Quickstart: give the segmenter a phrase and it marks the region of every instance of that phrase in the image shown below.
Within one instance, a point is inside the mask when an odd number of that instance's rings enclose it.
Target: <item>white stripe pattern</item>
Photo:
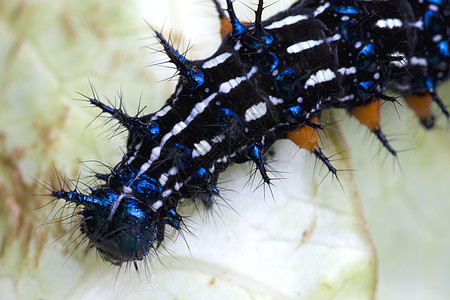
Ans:
[[[252,121],[260,118],[266,114],[267,112],[267,106],[266,102],[261,102],[259,103],[254,105],[247,109],[245,113],[245,118],[246,122]]]
[[[166,134],[162,139],[160,145],[152,149],[151,155],[148,161],[141,166],[138,174],[133,181],[137,179],[150,168],[154,161],[158,159],[162,148],[169,139],[174,136],[178,134],[182,131],[200,114],[207,108],[210,103],[218,94],[217,92],[212,94],[205,99],[201,102],[197,103],[191,111],[190,115],[186,119],[184,122],[182,121],[177,124],[172,131]],[[233,84],[233,88],[237,86],[241,82],[249,79],[258,71],[258,67],[254,66],[246,75],[242,81],[235,85]],[[231,79],[229,82],[237,79]],[[224,91],[228,89],[224,87]],[[220,87],[221,90],[223,83]]]
[[[318,7],[314,12],[314,17],[316,17],[318,15],[323,13],[330,5],[330,4],[331,3],[327,2],[323,5]]]
[[[287,52],[292,54],[293,53],[298,53],[303,51],[317,46],[322,44],[325,41],[321,40],[309,40],[307,41],[303,41],[292,45],[287,48]]]
[[[337,70],[341,75],[347,75],[356,74],[357,72],[356,67],[353,67],[347,68],[344,67]]]
[[[321,70],[317,71],[317,73],[310,76],[308,80],[306,82],[304,88],[307,89],[307,88],[315,86],[317,84],[318,84],[329,81],[335,78],[336,78],[336,74],[329,69],[325,69],[327,70]]]
[[[202,68],[205,69],[213,68],[221,64],[227,60],[232,54],[227,52],[225,52],[203,63]]]
[[[212,148],[210,144],[205,140],[203,140],[198,143],[195,143],[194,145],[195,149],[201,157],[202,156],[203,156],[209,152]],[[195,156],[193,155],[192,155],[193,157]]]
[[[283,27],[286,26],[294,24],[300,21],[308,19],[308,16],[302,15],[297,15],[293,16],[289,16],[281,20],[275,22],[265,27],[265,29],[278,29]]]
[[[386,20],[381,19],[376,22],[375,26],[379,27],[380,28],[387,28],[392,29],[397,27],[401,27],[403,24],[401,20],[396,18],[391,18],[389,19],[384,19]]]

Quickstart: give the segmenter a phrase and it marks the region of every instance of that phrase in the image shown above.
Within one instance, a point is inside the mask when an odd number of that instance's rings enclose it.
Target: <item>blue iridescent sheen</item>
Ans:
[[[364,38],[364,31],[362,27],[357,22],[353,20],[349,20],[342,23],[340,27],[341,27],[341,30],[344,40],[348,43],[352,45],[360,41]]]
[[[213,194],[218,195],[218,191],[216,186],[217,178],[214,174],[209,172],[207,169],[202,167],[196,170],[191,177],[189,181],[188,186],[195,187],[195,191],[194,196],[200,198],[204,202],[205,206],[210,207],[212,203],[212,199],[211,198]]]
[[[440,5],[444,4],[447,0],[426,0],[426,2],[438,5]]]
[[[222,129],[224,134],[228,137],[232,139],[235,139],[241,135],[243,127],[243,124],[238,115],[231,110],[227,108],[223,108],[218,111],[217,116],[217,123]]]
[[[232,26],[232,36],[236,36],[241,34],[247,27],[241,24],[237,18],[233,8],[232,2],[231,0],[227,0],[227,10],[230,20],[230,22]]]
[[[263,158],[261,157],[262,149],[262,145],[259,143],[252,143],[246,150],[246,156],[253,160],[254,161],[259,161]]]
[[[258,61],[257,64],[260,70],[263,74],[267,75],[271,73],[275,70],[279,63],[279,60],[275,53],[271,52],[268,52],[258,57]]]
[[[111,174],[107,174],[97,173],[95,174],[95,178],[97,178],[98,179],[106,182],[108,179],[110,175]]]
[[[173,160],[173,166],[177,166],[180,170],[184,170],[190,166],[192,159],[192,153],[190,149],[183,145],[176,142],[170,150],[171,152],[171,156]]]
[[[122,168],[117,171],[113,170],[112,172],[112,176],[110,184],[112,186],[127,186],[131,184],[131,183],[135,178],[138,172],[138,171],[132,168]]]
[[[450,60],[450,54],[449,41],[441,41],[431,49],[427,57],[427,60],[429,64],[436,67],[442,63],[445,63],[444,68],[447,67]]]
[[[245,152],[245,155],[255,163],[258,170],[259,170],[262,177],[265,182],[268,183],[270,182],[270,178],[268,177],[267,173],[262,157],[263,148],[262,144],[258,143],[252,143],[252,144],[248,146]]]
[[[151,203],[156,201],[160,195],[162,189],[160,185],[156,179],[150,177],[146,174],[142,174],[137,178],[138,170],[131,168],[124,168],[117,171],[112,171],[112,176],[110,180],[109,185],[113,187],[119,187],[126,186],[132,189],[135,196],[138,196],[151,201]]]
[[[245,45],[252,49],[258,49],[264,46],[271,44],[273,41],[273,36],[267,32],[263,31],[259,32],[255,31],[254,33],[249,33],[244,35],[242,40]]]
[[[296,97],[300,93],[301,89],[299,81],[299,76],[292,68],[287,68],[278,75],[275,79],[274,83],[277,93],[282,97],[288,99],[292,99]]]
[[[182,70],[181,68],[180,73],[183,77],[182,78],[183,83],[185,87],[191,90],[194,90],[203,85],[205,80],[203,72],[199,69],[198,68],[194,68],[192,69]]]
[[[130,187],[133,191],[136,194],[140,197],[151,200],[153,202],[157,200],[160,194],[162,189],[160,185],[156,179],[152,178],[145,174],[141,174],[141,175],[132,181]]]
[[[182,222],[182,217],[173,209],[172,209],[168,211],[168,217],[169,218],[165,219],[165,224],[167,224],[176,229],[180,229],[180,226]]]
[[[115,119],[123,126],[129,130],[131,134],[136,135],[143,137],[147,140],[155,138],[159,133],[159,125],[155,122],[145,123],[147,122],[142,122],[139,118],[130,116],[125,113],[121,108],[117,108],[111,107],[103,103],[95,98],[89,98],[90,103],[95,106],[100,108],[103,112],[111,115]]]
[[[331,5],[334,11],[341,14],[355,14],[359,13],[357,5],[354,0],[333,0],[332,2],[331,0]]]
[[[359,70],[363,71],[372,72],[376,71],[377,64],[379,57],[379,52],[377,48],[374,44],[367,44],[361,49],[357,55],[356,61],[356,65]]]
[[[136,130],[137,134],[142,137],[147,141],[155,138],[159,133],[159,126],[157,122],[152,121],[151,123],[144,123],[140,122],[135,125],[132,129]]]
[[[75,191],[67,192],[62,190],[52,192],[53,196],[84,206],[84,209],[79,213],[83,216],[83,220],[80,226],[83,233],[88,237],[90,241],[97,249],[101,257],[113,264],[120,265],[123,261],[141,260],[148,254],[156,237],[156,227],[153,212],[148,211],[144,202],[127,197],[119,198],[119,194],[111,189],[97,189],[92,191],[90,196],[84,195]],[[120,205],[115,208],[115,212],[111,214],[114,204],[120,198]]]
[[[191,178],[190,183],[205,183],[206,185],[207,175],[208,177],[208,172],[204,167],[197,169],[194,173]]]
[[[97,208],[92,210],[86,207],[83,212],[84,220],[81,226],[81,230],[90,238],[90,242],[96,247],[101,257],[113,264],[119,265],[124,261],[137,260],[141,260],[150,252],[153,242],[156,237],[156,226],[153,222],[154,218],[153,214],[148,212],[145,205],[143,203],[130,198],[123,198],[118,208],[110,220],[111,207],[106,207],[102,209]]]
[[[217,187],[218,186],[212,186],[211,188],[211,192],[217,195],[219,195],[219,191]]]
[[[432,37],[433,36],[444,33],[446,29],[443,17],[442,16],[439,12],[428,10],[424,15],[424,28],[428,35]]]
[[[214,195],[219,195],[217,188],[217,187],[214,186],[204,193],[200,193],[199,196],[200,199],[204,204],[207,208],[211,208],[214,202]]]
[[[435,88],[435,81],[436,81],[434,77],[432,76],[426,76],[422,78],[421,78],[418,83],[418,87],[422,89],[426,89],[429,91],[433,91]]]
[[[163,47],[165,52],[169,58],[171,62],[175,64],[178,70],[182,76],[182,81],[184,86],[189,89],[192,90],[196,89],[204,83],[204,74],[199,68],[190,66],[190,62],[182,55],[178,53],[178,51],[174,49],[170,43],[165,40],[161,33],[155,31],[156,37],[159,41]]]
[[[288,122],[291,123],[295,123],[299,122],[302,118],[302,114],[303,110],[301,106],[299,105],[298,105],[286,109],[285,113],[285,117]]]
[[[98,202],[96,197],[93,197],[82,194],[76,191],[54,190],[56,191],[52,191],[52,196],[55,197],[69,201],[74,203],[77,205],[83,205],[87,206],[90,205],[95,206]],[[113,199],[109,202],[110,197],[106,196],[104,201],[100,202],[100,204],[104,203],[102,204],[108,205],[112,203]],[[101,190],[97,190],[92,193],[101,193],[99,192],[104,190],[102,188]]]
[[[261,21],[262,14],[263,8],[263,0],[259,0],[258,7],[255,13],[255,17],[254,28],[251,32],[247,32],[242,36],[242,41],[245,45],[252,49],[258,49],[271,44],[274,39],[272,35],[267,31],[263,27]]]
[[[363,82],[359,82],[357,86],[357,94],[360,99],[366,99],[373,95],[373,89],[375,82],[373,81],[361,81]]]

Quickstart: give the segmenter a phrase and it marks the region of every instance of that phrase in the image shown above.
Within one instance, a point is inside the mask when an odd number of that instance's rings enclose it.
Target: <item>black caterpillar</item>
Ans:
[[[271,182],[265,166],[265,157],[274,142],[279,139],[288,138],[301,147],[313,152],[327,167],[332,174],[338,172],[317,145],[317,132],[323,128],[319,121],[323,109],[344,108],[370,128],[390,153],[397,155],[380,129],[378,109],[381,101],[396,102],[397,96],[404,96],[426,129],[433,127],[434,117],[430,112],[431,102],[435,102],[448,119],[450,114],[436,93],[436,87],[449,77],[450,52],[449,47],[450,28],[449,24],[450,8],[447,0],[387,1],[341,0],[325,1],[310,0],[298,1],[288,9],[262,22],[263,0],[258,3],[254,24],[243,24],[236,17],[231,0],[226,0],[228,17],[231,28],[216,53],[205,60],[190,61],[180,54],[156,31],[156,36],[170,60],[177,67],[180,78],[174,94],[168,99],[162,109],[152,114],[141,116],[128,116],[121,107],[110,107],[100,101],[96,95],[89,99],[90,103],[115,119],[129,131],[126,151],[121,161],[107,174],[95,174],[103,183],[84,194],[76,188],[72,190],[55,189],[51,196],[84,207],[80,212],[82,219],[80,228],[104,260],[116,265],[143,259],[164,240],[166,224],[178,230],[183,226],[183,219],[176,211],[181,198],[199,198],[208,208],[220,194],[216,186],[219,174],[231,164],[253,161],[266,184]],[[222,20],[228,19],[215,0]],[[387,88],[393,92],[396,97],[386,95]]]

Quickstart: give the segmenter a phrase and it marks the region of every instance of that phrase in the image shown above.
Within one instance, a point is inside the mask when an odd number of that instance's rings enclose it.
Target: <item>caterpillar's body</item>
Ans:
[[[96,98],[90,99],[91,103],[118,120],[129,132],[127,148],[122,160],[107,174],[96,174],[104,183],[86,195],[78,191],[54,190],[53,196],[83,206],[81,229],[105,260],[118,265],[124,262],[142,260],[151,249],[162,243],[166,224],[179,229],[183,221],[176,211],[180,198],[201,198],[207,207],[211,207],[213,197],[219,194],[216,185],[219,174],[231,164],[253,161],[266,184],[271,181],[264,164],[264,156],[277,139],[287,138],[316,154],[327,166],[332,173],[337,172],[315,142],[316,130],[323,127],[317,122],[324,108],[345,108],[371,129],[391,153],[396,154],[380,130],[378,108],[380,101],[395,101],[396,98],[385,95],[388,88],[398,95],[405,96],[426,127],[433,127],[433,117],[429,111],[430,101],[434,99],[448,118],[448,112],[435,93],[436,86],[449,77],[449,21],[450,9],[447,1],[356,1],[348,0],[318,1],[297,1],[291,8],[261,23],[263,1],[259,1],[255,24],[243,25],[236,19],[231,1],[226,1],[232,28],[215,54],[205,60],[189,61],[172,48],[158,32],[157,36],[170,59],[178,68],[181,78],[174,93],[160,111],[140,117],[130,117],[119,108],[108,107]]]

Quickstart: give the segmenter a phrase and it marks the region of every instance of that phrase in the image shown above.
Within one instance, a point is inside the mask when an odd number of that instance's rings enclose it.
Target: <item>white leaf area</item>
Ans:
[[[0,0],[0,30],[2,41],[0,54],[0,299],[384,299],[446,299],[450,293],[448,279],[450,275],[449,200],[450,135],[445,117],[434,108],[440,118],[433,130],[425,131],[406,106],[384,105],[382,115],[383,129],[396,149],[403,150],[396,161],[384,150],[374,136],[344,112],[337,112],[335,119],[339,121],[327,129],[331,137],[341,131],[345,137],[336,148],[326,135],[321,136],[325,154],[331,156],[344,149],[332,162],[340,170],[338,182],[314,156],[284,140],[276,143],[268,164],[274,178],[272,187],[259,187],[261,180],[251,164],[235,165],[220,176],[223,199],[219,199],[211,212],[187,199],[179,207],[188,227],[181,235],[169,230],[164,247],[139,266],[139,275],[131,264],[120,269],[103,262],[92,249],[86,254],[86,243],[76,247],[82,239],[74,221],[63,218],[75,211],[42,195],[49,192],[36,182],[51,182],[57,186],[56,170],[67,176],[91,184],[90,170],[104,170],[98,161],[113,166],[120,160],[125,143],[123,135],[115,136],[116,125],[101,116],[91,123],[99,112],[90,107],[77,92],[91,96],[89,80],[103,99],[117,104],[121,92],[128,112],[132,114],[145,105],[145,114],[159,109],[173,90],[176,79],[170,80],[175,70],[157,64],[167,59],[155,49],[160,49],[146,21],[173,41],[182,50],[192,46],[187,57],[194,59],[204,58],[213,53],[220,43],[218,17],[212,2],[205,0],[65,1],[16,1]],[[235,1],[238,18],[252,21],[254,14],[241,3],[255,7],[255,1]],[[264,18],[288,7],[290,1],[277,1],[264,12]],[[445,103],[450,104],[449,84],[438,91]]]

